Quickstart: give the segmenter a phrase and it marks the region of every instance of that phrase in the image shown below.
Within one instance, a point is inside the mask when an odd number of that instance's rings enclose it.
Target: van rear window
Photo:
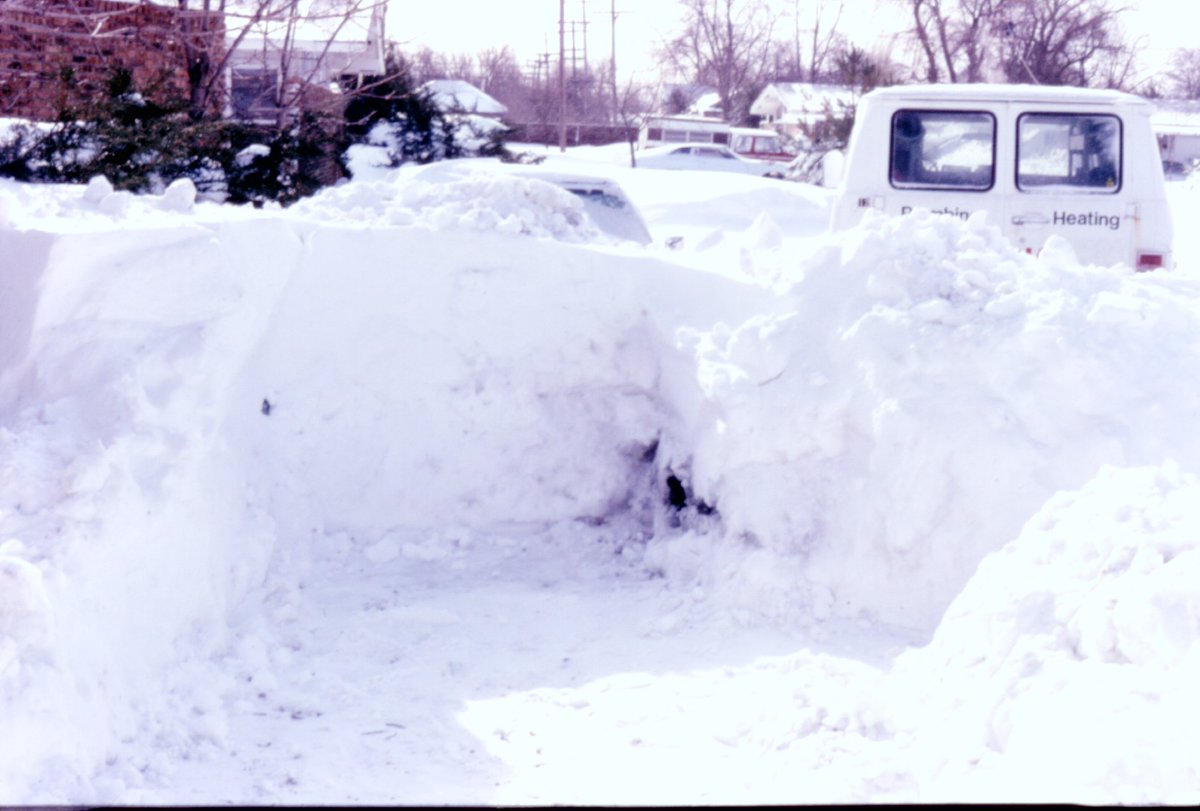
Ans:
[[[985,191],[993,186],[995,171],[995,117],[986,111],[900,110],[893,114],[890,163],[890,182],[895,188],[914,189]]]
[[[1076,193],[1117,193],[1121,185],[1122,128],[1120,119],[1115,115],[1060,113],[1025,113],[1018,118],[1018,142],[1017,187],[1024,192],[1069,191]]]

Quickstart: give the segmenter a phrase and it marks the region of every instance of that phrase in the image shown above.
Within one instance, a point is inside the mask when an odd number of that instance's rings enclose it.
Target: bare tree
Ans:
[[[327,88],[344,74],[355,72],[359,65],[369,65],[372,73],[383,73],[380,17],[386,9],[386,0],[229,0],[225,15],[231,38],[220,66],[219,79],[227,66],[240,66],[244,69],[258,69],[274,76],[274,106],[277,125],[282,128],[300,112],[313,107],[332,104]]]
[[[1200,48],[1184,48],[1175,50],[1172,56],[1169,69],[1167,72],[1168,86],[1173,96],[1185,99],[1200,99]]]
[[[843,39],[838,29],[845,10],[845,0],[792,0],[792,15],[794,28],[792,45],[794,72],[798,78],[813,81],[825,73],[832,54],[842,45]],[[807,61],[803,56],[807,44]]]
[[[419,84],[435,79],[450,78],[451,74],[446,57],[442,54],[434,51],[426,45],[405,57],[414,83]]]
[[[684,14],[683,32],[665,46],[662,55],[666,63],[695,82],[710,85],[716,89],[726,119],[735,123],[745,119],[751,101],[750,95],[761,84],[768,58],[775,18],[762,0],[680,0]]]
[[[958,0],[958,11],[953,40],[955,53],[961,61],[962,66],[958,74],[964,82],[980,82],[985,80],[986,60],[995,38],[995,16],[1003,6],[1004,0]]]
[[[991,45],[996,18],[1010,0],[900,0],[912,13],[911,32],[919,46],[924,63],[924,74],[927,81],[976,82],[984,80],[987,55]]]
[[[1119,15],[1123,9],[1113,6],[1109,0],[1006,0],[1002,9],[1003,53],[1002,67],[1008,81],[1043,84],[1085,86],[1107,82],[1112,76],[1104,77],[1105,65],[1119,64],[1129,48],[1120,35]]]
[[[1133,76],[1134,48],[1122,39],[1119,23],[1120,9],[1109,0],[898,0],[912,13],[911,33],[916,42],[923,65],[922,74],[927,81],[972,82],[985,81],[991,68],[1008,81],[1047,84],[1125,86]],[[988,65],[989,54],[995,54],[998,63]]]
[[[636,84],[631,80],[627,80],[620,88],[615,105],[611,112],[613,122],[622,129],[629,151],[631,167],[636,167],[636,148],[640,123],[644,115],[650,108],[648,101],[650,94],[646,88]]]
[[[928,82],[935,83],[941,80],[943,65],[948,70],[950,81],[955,81],[953,62],[948,56],[947,39],[947,19],[942,9],[940,0],[907,0],[913,17],[912,30],[918,42],[925,59],[926,67],[926,78]]]

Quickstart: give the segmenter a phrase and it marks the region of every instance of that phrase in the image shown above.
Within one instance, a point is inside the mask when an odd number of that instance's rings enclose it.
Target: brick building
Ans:
[[[220,16],[139,0],[0,0],[0,115],[52,121],[65,104],[74,105],[101,91],[115,69],[129,69],[137,88],[185,99],[189,97],[188,63],[199,58],[217,62],[224,40],[224,23]]]

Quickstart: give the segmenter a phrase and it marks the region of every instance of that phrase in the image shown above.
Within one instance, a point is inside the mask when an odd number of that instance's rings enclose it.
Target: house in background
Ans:
[[[228,20],[226,73],[229,87],[227,114],[239,119],[264,122],[275,121],[283,113],[306,107],[334,105],[342,89],[360,86],[367,79],[384,75],[386,50],[384,26],[387,0],[366,0],[343,14],[321,14],[312,0],[291,5],[288,12],[244,26],[232,15]]]
[[[1169,169],[1176,168],[1179,173],[1189,171],[1194,161],[1200,160],[1200,100],[1155,100],[1156,111],[1151,115],[1151,126],[1157,138],[1164,167]]]
[[[703,143],[728,145],[730,137],[730,125],[725,122],[717,92],[709,86],[694,84],[668,84],[659,88],[657,105],[660,112],[642,116],[637,138],[638,148],[680,143]]]
[[[707,91],[699,95],[689,106],[687,114],[721,121],[725,120],[724,110],[722,106],[720,95],[715,91]]]
[[[0,1],[0,115],[43,121],[54,120],[64,107],[78,106],[102,93],[114,71],[128,70],[136,88],[159,88],[162,93],[187,95],[189,88],[186,48],[219,52],[225,34],[222,14],[182,10],[177,5],[131,0],[45,0],[35,8]]]
[[[441,79],[426,82],[419,90],[429,94],[433,103],[446,119],[455,125],[455,136],[458,143],[469,149],[480,149],[491,140],[508,131],[509,127],[503,120],[508,113],[507,106],[473,85],[463,80]]]
[[[364,77],[378,77],[385,72],[384,22],[387,0],[357,0],[347,10],[315,0],[251,0],[223,5],[225,13],[191,10],[201,5],[195,1],[183,8],[174,0],[42,0],[35,6],[0,0],[0,116],[46,121],[56,119],[63,107],[78,106],[99,96],[116,70],[129,72],[135,87],[149,97],[189,99],[192,89],[187,69],[201,62],[210,70],[202,105],[207,110],[250,121],[276,122],[282,112],[292,112],[300,107],[336,109],[341,89],[360,85]],[[267,10],[265,19],[250,20]]]
[[[508,114],[508,108],[490,95],[463,80],[441,79],[427,82],[420,88],[424,91],[428,92],[437,108],[445,115],[467,115],[478,116],[499,121]]]
[[[759,117],[762,126],[771,128],[790,137],[797,137],[807,132],[824,120],[828,114],[839,115],[856,105],[858,94],[851,88],[842,86],[799,83],[778,82],[769,84],[762,90],[750,107],[751,115]]]

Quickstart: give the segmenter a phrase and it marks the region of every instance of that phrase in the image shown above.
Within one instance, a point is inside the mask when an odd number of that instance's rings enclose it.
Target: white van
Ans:
[[[1081,262],[1102,265],[1125,263],[1139,271],[1171,267],[1172,227],[1158,147],[1149,122],[1154,107],[1144,99],[1117,91],[1018,85],[933,85],[883,88],[865,95],[858,108],[839,194],[831,211],[834,229],[852,227],[869,208],[900,216],[919,207],[964,219],[982,209],[1020,249],[1036,254],[1052,233],[1068,238]]]

